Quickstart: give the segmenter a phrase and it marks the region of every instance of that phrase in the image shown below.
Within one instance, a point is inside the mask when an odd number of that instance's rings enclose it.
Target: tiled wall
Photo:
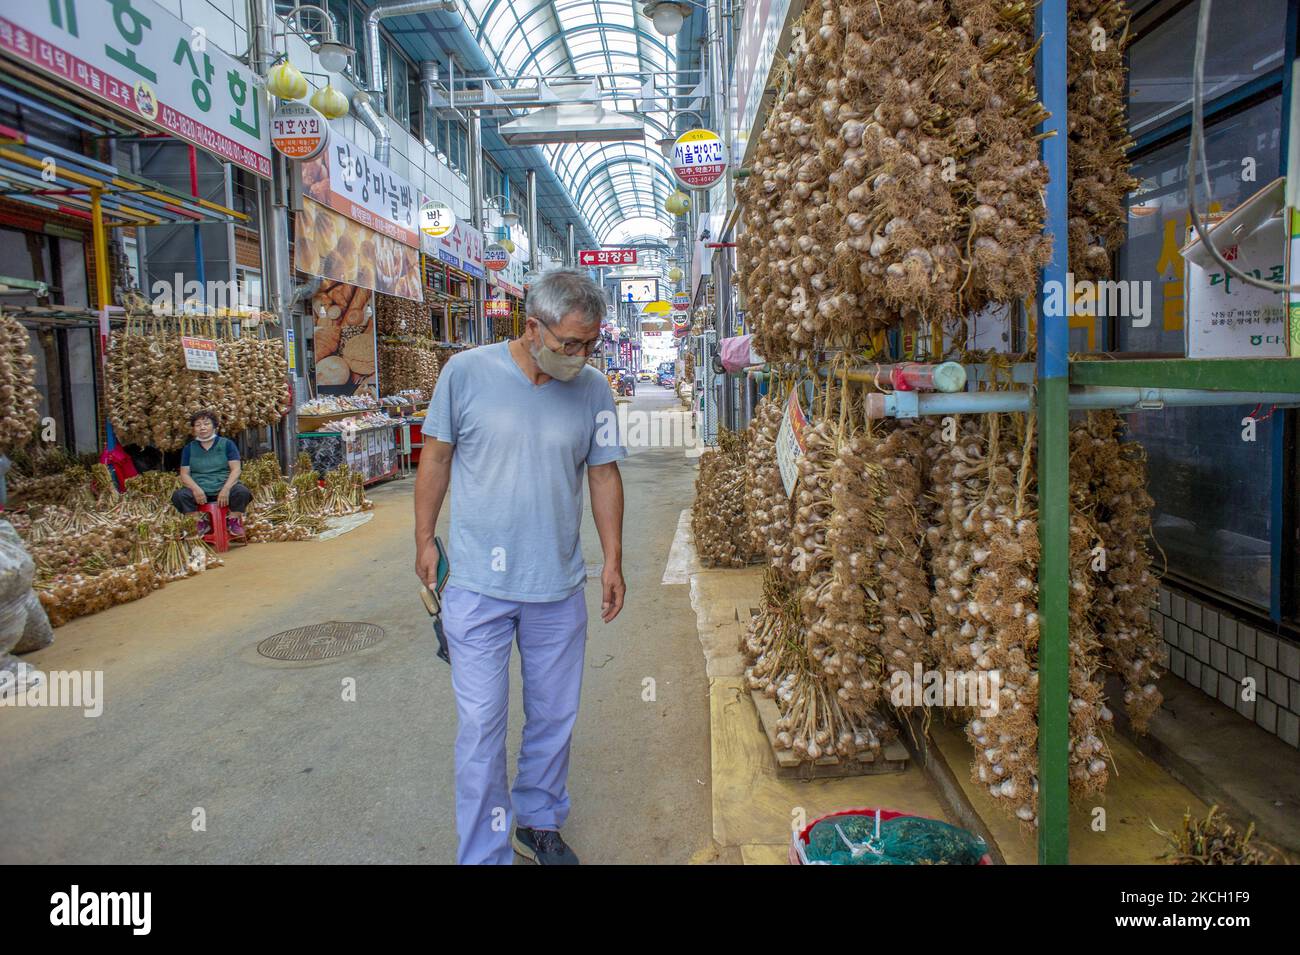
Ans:
[[[1296,748],[1300,748],[1300,646],[1272,633],[1262,631],[1179,590],[1164,586],[1160,588],[1158,609],[1152,611],[1154,625],[1162,632],[1168,651],[1170,673],[1195,686]],[[1256,699],[1247,703],[1242,698],[1242,678],[1254,678]]]

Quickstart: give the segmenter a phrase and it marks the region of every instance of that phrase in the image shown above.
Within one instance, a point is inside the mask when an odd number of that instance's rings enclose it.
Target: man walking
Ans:
[[[440,375],[423,429],[425,437],[415,488],[417,574],[430,586],[436,579],[435,526],[449,483],[451,487],[450,577],[443,596],[443,621],[449,646],[458,717],[455,753],[459,864],[510,864],[513,849],[541,864],[576,864],[578,859],[559,834],[570,809],[567,785],[571,736],[578,710],[586,637],[585,567],[579,541],[584,468],[603,554],[601,617],[607,624],[622,610],[625,588],[621,567],[623,492],[617,461],[627,455],[614,429],[615,407],[605,376],[585,361],[599,345],[606,306],[601,288],[579,271],[555,270],[543,274],[528,290],[525,333],[518,339],[471,349],[450,359]],[[521,661],[525,723],[514,787],[507,789],[506,753],[509,659],[517,639]]]

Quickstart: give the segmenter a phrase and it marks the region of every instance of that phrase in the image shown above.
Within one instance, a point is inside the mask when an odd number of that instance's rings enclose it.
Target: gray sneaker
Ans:
[[[564,841],[558,831],[528,828],[517,825],[514,835],[513,845],[516,852],[540,865],[578,865],[579,861],[575,853]]]

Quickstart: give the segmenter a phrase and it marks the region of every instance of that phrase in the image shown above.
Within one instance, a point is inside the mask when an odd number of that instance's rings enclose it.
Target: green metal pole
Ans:
[[[1038,782],[1039,864],[1064,864],[1068,862],[1069,641],[1068,622],[1069,472],[1068,385],[1065,377],[1050,377],[1039,380],[1037,401],[1040,562],[1038,607],[1040,624],[1038,652],[1039,696]]]
[[[1052,314],[1046,288],[1068,288],[1067,93],[1067,20],[1065,0],[1042,0],[1036,9],[1035,23],[1041,42],[1035,63],[1038,94],[1051,116],[1040,125],[1040,132],[1053,134],[1042,140],[1042,158],[1050,177],[1046,198],[1045,230],[1053,239],[1053,258],[1041,272],[1037,314],[1037,367],[1038,495],[1040,550],[1039,577],[1038,712],[1038,859],[1040,864],[1067,864],[1069,859],[1068,778],[1069,714],[1068,552],[1069,538],[1068,302],[1064,314]]]

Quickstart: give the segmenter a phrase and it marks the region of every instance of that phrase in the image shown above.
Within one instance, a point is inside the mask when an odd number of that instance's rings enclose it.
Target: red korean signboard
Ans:
[[[488,299],[484,302],[485,314],[489,317],[509,317],[512,312],[512,303],[507,300]]]
[[[638,261],[636,248],[618,248],[616,249],[580,250],[578,255],[579,265],[586,266],[636,265]]]

